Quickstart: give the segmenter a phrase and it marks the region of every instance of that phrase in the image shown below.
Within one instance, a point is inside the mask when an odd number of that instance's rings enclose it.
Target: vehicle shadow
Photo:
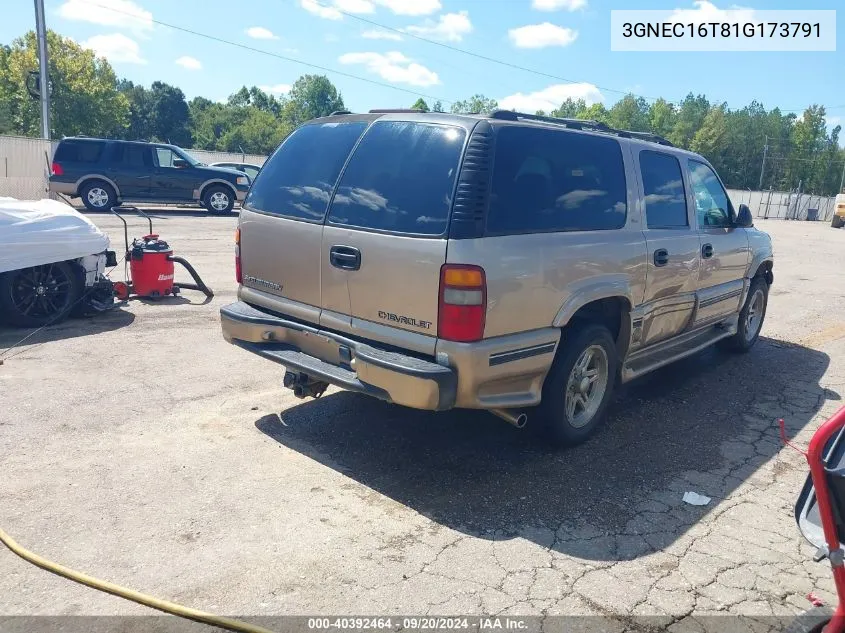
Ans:
[[[475,411],[421,412],[383,403],[359,394],[340,392],[258,420],[255,427],[273,439],[450,528],[485,539],[527,538],[570,555],[596,560],[633,559],[668,546],[690,529],[709,509],[681,503],[685,489],[719,499],[726,497],[780,450],[775,419],[784,417],[791,436],[807,425],[826,397],[839,397],[817,386],[829,364],[829,357],[819,351],[763,338],[750,354],[737,356],[709,349],[623,387],[610,407],[608,423],[584,445],[556,452],[526,431],[519,431],[489,414]],[[799,379],[811,395],[801,397],[803,408],[788,400]]]
[[[193,217],[216,218],[236,218],[240,210],[240,207],[235,207],[231,213],[221,215],[209,213],[206,209],[198,207],[190,207],[186,208],[174,207],[138,207],[145,213],[154,219],[165,220],[169,217]],[[109,211],[93,211],[83,207],[73,207],[83,215],[100,216],[114,215]],[[125,215],[129,221],[135,217],[132,213],[127,212]]]
[[[24,344],[31,345],[110,332],[130,325],[135,320],[135,315],[131,312],[116,307],[105,312],[83,317],[72,317],[60,323],[45,328],[32,335]],[[37,330],[34,328],[12,328],[0,324],[0,350],[10,347]]]

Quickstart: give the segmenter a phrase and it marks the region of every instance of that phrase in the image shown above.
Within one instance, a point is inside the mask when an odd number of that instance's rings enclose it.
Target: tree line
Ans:
[[[243,87],[222,103],[198,96],[188,101],[180,88],[156,80],[149,88],[118,77],[108,62],[71,40],[49,31],[48,40],[52,109],[52,136],[83,135],[166,142],[199,149],[268,155],[298,124],[345,108],[342,95],[326,76],[305,75],[297,79],[286,96],[277,97],[255,87]],[[800,186],[804,192],[829,195],[839,192],[845,161],[845,150],[839,147],[840,125],[828,131],[824,106],[812,105],[799,116],[776,108],[769,110],[756,101],[741,109],[730,109],[724,102],[711,102],[706,96],[689,94],[679,105],[660,98],[651,103],[640,97],[628,94],[611,107],[569,99],[554,110],[535,114],[597,121],[618,129],[656,134],[708,158],[730,188],[791,190]],[[31,72],[38,69],[35,34],[31,32],[0,48],[0,134],[40,135],[40,109],[32,94]],[[452,113],[488,113],[499,107],[495,100],[478,94],[450,105]],[[419,100],[410,107],[426,111],[444,112],[443,103]]]

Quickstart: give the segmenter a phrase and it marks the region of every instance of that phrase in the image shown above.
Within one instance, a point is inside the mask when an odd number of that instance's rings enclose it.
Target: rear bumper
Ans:
[[[279,317],[256,309],[243,302],[238,302],[221,308],[221,324],[224,337],[231,343],[282,365],[289,370],[302,372],[313,378],[354,391],[362,392],[386,401],[414,408],[439,411],[453,408],[456,404],[458,379],[456,371],[427,360],[383,349],[330,332]]]
[[[49,190],[52,192],[62,194],[68,196],[77,196],[76,183],[74,182],[64,182],[49,180]]]

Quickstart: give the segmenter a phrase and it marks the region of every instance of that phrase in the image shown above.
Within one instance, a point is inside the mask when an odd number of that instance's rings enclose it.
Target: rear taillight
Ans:
[[[242,268],[241,264],[240,241],[241,234],[240,232],[240,228],[237,228],[235,232],[235,264],[236,280],[238,284],[242,284]]]
[[[482,340],[484,332],[486,309],[486,280],[484,270],[478,266],[445,264],[441,269],[438,323],[438,337],[447,340],[459,342],[472,342]]]
[[[64,176],[64,171],[60,163],[53,161],[51,168],[52,175],[57,176]]]

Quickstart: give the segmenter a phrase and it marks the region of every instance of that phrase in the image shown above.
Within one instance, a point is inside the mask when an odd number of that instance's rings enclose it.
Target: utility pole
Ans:
[[[48,67],[47,46],[47,39],[45,19],[44,0],[34,0],[35,7],[36,27],[36,33],[38,49],[39,65],[39,88],[41,108],[42,132],[42,138],[50,140],[50,101]]]
[[[758,190],[762,191],[765,168],[766,161],[768,149],[768,135],[765,138],[764,152],[762,161],[760,177],[758,186]]]

